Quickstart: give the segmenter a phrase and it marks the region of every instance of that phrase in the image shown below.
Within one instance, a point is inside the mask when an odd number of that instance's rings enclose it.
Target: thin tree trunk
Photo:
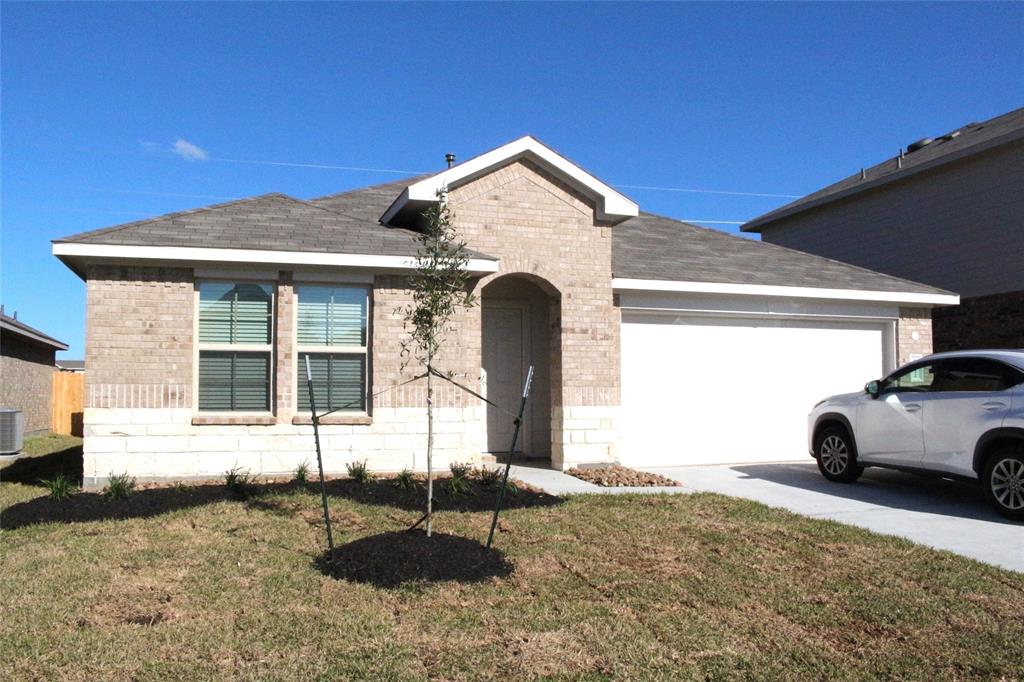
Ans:
[[[433,399],[432,376],[431,372],[432,366],[432,357],[428,350],[427,359],[427,411],[428,423],[427,446],[427,517],[426,526],[427,538],[431,537],[432,531],[432,502],[433,480],[432,462],[433,446]]]

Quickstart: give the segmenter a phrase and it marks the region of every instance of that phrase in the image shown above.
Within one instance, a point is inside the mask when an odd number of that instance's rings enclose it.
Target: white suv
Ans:
[[[903,366],[884,379],[869,382],[862,392],[830,397],[818,403],[808,415],[809,446],[822,474],[831,481],[854,482],[868,465],[980,481],[986,494],[999,512],[1010,518],[1024,521],[1024,349],[939,353]]]

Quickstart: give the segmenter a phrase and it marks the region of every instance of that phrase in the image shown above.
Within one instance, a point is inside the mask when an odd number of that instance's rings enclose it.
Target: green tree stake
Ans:
[[[334,549],[332,530],[327,499],[319,433],[319,418],[316,412],[315,397],[308,353],[304,357],[306,370],[312,423],[313,427],[319,473],[323,510],[328,542],[329,556],[330,561],[333,561]]]

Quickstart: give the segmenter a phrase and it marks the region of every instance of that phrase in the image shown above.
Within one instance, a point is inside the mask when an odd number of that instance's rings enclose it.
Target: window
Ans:
[[[1002,391],[1020,382],[1020,372],[998,361],[982,358],[965,358],[953,358],[943,361],[940,368],[937,390],[947,392],[981,392]]]
[[[204,282],[200,284],[199,325],[198,410],[203,411],[230,411],[265,412],[270,410],[271,382],[271,342],[273,330],[273,290],[270,285],[249,283]]]
[[[931,390],[936,377],[934,364],[924,364],[910,367],[898,372],[885,379],[881,384],[879,392],[882,394],[912,392],[926,392]]]
[[[366,412],[368,391],[367,376],[367,355],[369,290],[363,286],[339,285],[335,286],[297,286],[297,347],[298,353],[297,384],[298,409],[307,412],[310,408],[305,368],[305,360],[309,357],[317,412],[333,410]]]

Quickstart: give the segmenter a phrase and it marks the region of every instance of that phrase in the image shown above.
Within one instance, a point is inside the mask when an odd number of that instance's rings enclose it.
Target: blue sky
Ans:
[[[415,171],[439,169],[448,150],[465,159],[529,132],[611,184],[786,195],[804,194],[894,154],[908,142],[1024,106],[1024,4],[284,4],[19,4],[2,4],[2,213],[0,298],[19,318],[71,344],[66,357],[83,356],[84,284],[49,253],[51,238],[270,190],[305,198],[399,178],[392,173],[241,162],[262,161]],[[783,197],[630,189],[623,189],[646,210],[726,229],[790,200]]]

